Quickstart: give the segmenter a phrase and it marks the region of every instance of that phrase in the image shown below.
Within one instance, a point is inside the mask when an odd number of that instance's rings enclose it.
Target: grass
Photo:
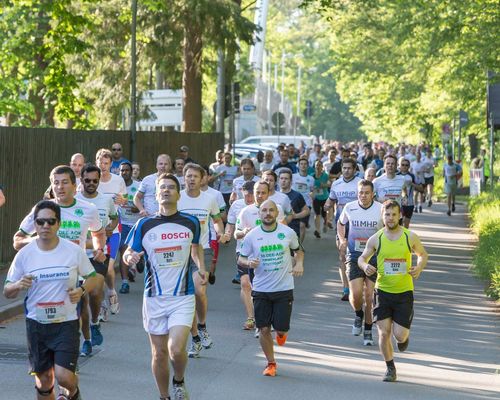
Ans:
[[[476,275],[485,280],[488,284],[486,291],[487,295],[496,300],[500,300],[500,184],[497,184],[493,191],[483,192],[480,196],[469,199],[469,210],[471,217],[471,227],[479,239],[478,245],[474,252],[473,259],[473,269]]]

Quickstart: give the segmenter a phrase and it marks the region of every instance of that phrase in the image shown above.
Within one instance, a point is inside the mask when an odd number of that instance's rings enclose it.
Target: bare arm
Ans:
[[[143,205],[144,193],[139,191],[138,190],[134,196],[133,202],[136,208],[139,210],[139,214],[142,216],[147,216],[147,213]]]
[[[299,277],[303,275],[304,271],[303,263],[304,259],[304,251],[302,250],[296,250],[294,254],[295,265],[293,266],[292,271],[292,275],[295,277]]]
[[[241,255],[238,257],[238,261],[237,264],[243,267],[248,268],[256,268],[259,266],[260,262],[260,260],[256,258],[248,259],[250,258]]]
[[[364,251],[358,259],[358,266],[364,271],[367,276],[373,275],[377,271],[376,267],[369,264],[368,262],[376,250],[377,240],[376,234],[370,237],[367,242]]]
[[[428,258],[428,254],[421,242],[419,237],[414,233],[410,231],[410,241],[412,249],[417,256],[417,261],[416,265],[411,267],[410,273],[414,279],[418,279],[420,274],[427,265]]]
[[[18,251],[31,242],[34,238],[31,236],[27,235],[23,232],[21,231],[17,231],[14,236],[13,239],[13,246],[16,251]]]
[[[106,232],[104,228],[101,228],[100,230],[93,232],[91,232],[93,248],[94,250],[94,259],[99,262],[104,262],[106,258],[106,257],[103,250],[105,245],[106,245]]]
[[[293,214],[294,219],[301,219],[306,217],[310,215],[310,210],[308,206],[306,205],[304,205],[304,206],[300,212],[296,214]]]
[[[3,293],[6,298],[12,299],[17,297],[20,291],[28,289],[32,286],[33,279],[31,275],[25,275],[19,280],[15,282],[7,282],[4,287]]]
[[[198,274],[202,285],[206,285],[207,281],[207,277],[205,264],[204,259],[204,251],[203,246],[202,246],[198,244],[192,244],[191,247],[191,256],[198,267]]]

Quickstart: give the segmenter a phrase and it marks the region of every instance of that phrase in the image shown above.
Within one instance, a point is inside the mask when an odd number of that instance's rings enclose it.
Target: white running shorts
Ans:
[[[155,335],[166,335],[172,326],[184,326],[191,327],[193,322],[195,307],[195,295],[187,295],[185,296],[166,296],[144,297],[143,302],[143,325],[146,332]]]

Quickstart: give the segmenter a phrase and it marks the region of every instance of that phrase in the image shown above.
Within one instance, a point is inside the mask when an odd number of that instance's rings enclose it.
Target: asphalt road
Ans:
[[[334,245],[334,235],[331,231],[318,241],[309,230],[306,241],[305,276],[296,280],[295,300],[290,334],[286,346],[276,349],[279,376],[272,378],[262,376],[265,360],[253,333],[241,330],[244,314],[239,298],[239,287],[230,282],[233,275],[234,246],[223,248],[218,268],[216,285],[209,287],[209,311],[207,326],[214,340],[213,348],[202,352],[201,358],[189,361],[185,383],[193,400],[229,399],[371,399],[500,399],[500,332],[498,308],[484,296],[482,283],[474,278],[469,270],[474,240],[467,229],[464,209],[460,206],[451,218],[446,216],[443,204],[435,204],[432,208],[414,216],[413,228],[420,235],[430,255],[429,265],[416,284],[415,315],[408,352],[394,354],[399,377],[397,383],[385,383],[380,380],[386,369],[377,346],[363,347],[361,337],[351,336],[353,314],[348,303],[339,301],[341,288],[337,270],[337,252]],[[104,343],[92,358],[81,359],[80,384],[84,399],[158,399],[158,394],[150,370],[150,352],[148,339],[142,327],[141,307],[142,283],[134,283],[130,294],[120,296],[121,312],[103,325]],[[0,332],[0,399],[19,399],[34,398],[33,379],[27,373],[24,321],[22,317],[4,323]]]

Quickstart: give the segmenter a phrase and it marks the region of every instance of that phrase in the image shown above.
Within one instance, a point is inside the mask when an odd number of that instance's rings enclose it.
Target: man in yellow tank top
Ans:
[[[377,323],[380,350],[387,366],[383,381],[394,382],[397,378],[393,357],[392,334],[396,338],[398,349],[402,352],[408,347],[410,328],[413,316],[413,279],[417,279],[427,263],[428,255],[419,238],[415,233],[399,225],[400,209],[399,203],[394,200],[387,200],[382,206],[382,218],[385,227],[369,238],[364,251],[358,260],[358,264],[367,276],[377,273],[374,302],[373,321]],[[369,264],[369,260],[375,252],[377,257],[377,267]],[[412,252],[417,255],[417,265],[412,265]]]

